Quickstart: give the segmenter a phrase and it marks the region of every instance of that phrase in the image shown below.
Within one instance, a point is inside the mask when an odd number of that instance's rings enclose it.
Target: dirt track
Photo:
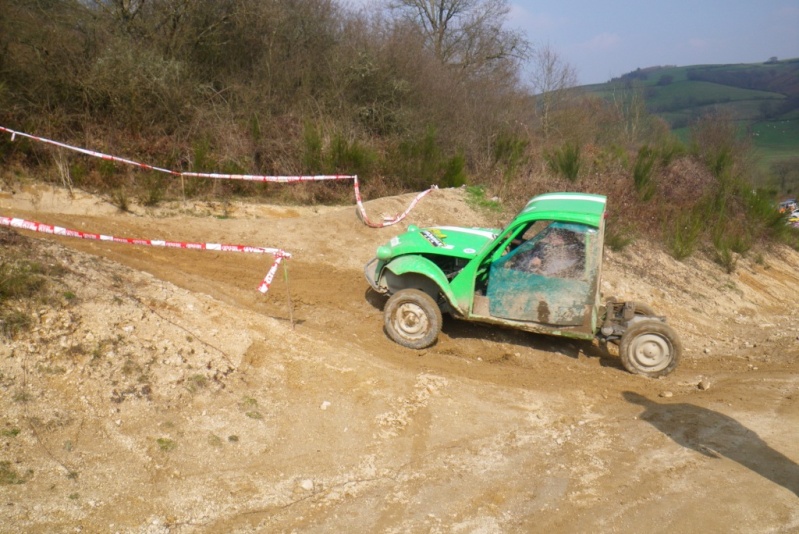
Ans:
[[[410,224],[496,225],[501,223],[469,208],[461,190],[439,190],[425,199],[402,225],[375,231],[361,224],[353,207],[315,208],[233,205],[224,219],[220,205],[173,206],[127,214],[83,193],[73,200],[57,191],[0,192],[0,214],[119,236],[283,247],[295,256],[288,262],[288,289],[282,270],[266,298],[256,291],[270,258],[227,253],[164,250],[28,234],[35,244],[73,271],[63,281],[77,297],[64,309],[41,309],[36,330],[0,348],[1,460],[20,483],[0,485],[0,532],[424,532],[447,533],[559,532],[799,532],[799,254],[784,248],[741,260],[733,276],[703,258],[680,263],[639,243],[606,257],[603,293],[648,303],[669,318],[687,348],[682,363],[671,376],[654,381],[625,373],[615,356],[592,344],[487,328],[446,319],[439,344],[418,354],[388,341],[382,330],[381,300],[369,293],[361,270],[376,248]],[[411,196],[368,202],[369,217],[402,212]]]

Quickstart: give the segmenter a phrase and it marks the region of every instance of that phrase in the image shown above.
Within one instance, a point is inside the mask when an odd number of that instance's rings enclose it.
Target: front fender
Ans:
[[[450,287],[449,281],[443,271],[432,261],[424,257],[412,255],[395,258],[386,265],[381,276],[381,284],[387,286],[391,294],[403,289],[412,288],[419,289],[429,294],[435,299],[439,292],[444,295],[451,306],[460,312],[460,308],[457,307],[455,297]]]

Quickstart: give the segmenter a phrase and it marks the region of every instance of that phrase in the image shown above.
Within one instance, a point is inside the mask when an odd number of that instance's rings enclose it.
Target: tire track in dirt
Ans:
[[[92,256],[68,253],[98,292],[78,291],[79,297],[94,300],[96,316],[85,315],[82,324],[61,321],[84,337],[93,332],[102,349],[95,364],[62,353],[80,339],[53,340],[56,363],[29,353],[29,390],[36,394],[29,410],[48,431],[47,448],[69,440],[77,450],[58,450],[82,475],[66,481],[32,442],[4,437],[20,466],[35,465],[38,478],[17,487],[20,505],[3,507],[3,516],[46,532],[79,522],[87,529],[139,532],[266,531],[498,532],[539,530],[640,532],[654,528],[688,532],[698,523],[713,531],[778,531],[799,527],[792,486],[767,470],[799,466],[797,380],[796,309],[788,294],[799,286],[789,267],[799,255],[765,256],[765,265],[745,258],[732,276],[702,259],[679,264],[646,246],[608,255],[606,290],[650,303],[680,326],[688,351],[680,368],[666,379],[650,380],[624,373],[616,356],[600,346],[446,320],[439,344],[425,351],[410,351],[390,342],[382,332],[381,299],[369,293],[361,269],[379,244],[402,229],[364,229],[350,208],[296,209],[297,217],[280,207],[239,207],[231,220],[182,213],[148,214],[18,211],[42,222],[125,236],[277,246],[296,254],[287,264],[296,326],[291,329],[281,271],[266,298],[255,290],[269,261],[261,256],[157,249],[38,236]],[[480,219],[466,207],[459,192],[443,192],[415,215],[418,224],[467,224]],[[760,456],[764,467],[733,456],[706,457],[701,446],[735,443],[759,452],[753,434],[783,458]],[[152,395],[135,397],[137,373],[150,374]],[[19,372],[20,358],[3,358],[7,376]],[[197,339],[230,349],[229,361]],[[137,297],[113,303],[120,290]],[[631,401],[630,392],[647,400],[647,407]],[[57,364],[71,371],[52,375]],[[93,262],[104,275],[90,275]],[[402,204],[390,198],[381,205]]]

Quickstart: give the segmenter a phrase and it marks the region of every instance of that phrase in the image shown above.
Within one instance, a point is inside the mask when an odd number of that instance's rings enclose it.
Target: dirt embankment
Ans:
[[[279,247],[293,254],[266,297],[255,291],[271,260],[262,256],[149,248],[30,234],[3,244],[1,256],[21,251],[63,269],[52,283],[59,298],[35,308],[32,327],[0,347],[0,531],[5,532],[539,532],[695,532],[699,526],[706,532],[799,532],[799,269],[799,253],[779,248],[742,258],[732,276],[702,257],[681,263],[643,242],[606,256],[602,293],[645,302],[667,317],[683,339],[685,357],[674,374],[656,381],[630,375],[601,346],[447,321],[438,344],[422,353],[403,349],[384,337],[380,301],[369,296],[361,268],[378,246],[410,224],[498,225],[502,222],[470,208],[460,190],[439,190],[425,199],[402,225],[378,230],[363,226],[352,207],[303,208],[255,205],[177,205],[123,214],[98,198],[48,189],[0,194],[0,214],[117,236]],[[367,202],[370,217],[401,212],[410,196]]]

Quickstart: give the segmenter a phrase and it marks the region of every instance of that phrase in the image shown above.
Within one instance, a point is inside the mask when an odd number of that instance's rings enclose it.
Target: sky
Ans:
[[[548,0],[508,0],[511,9],[506,26],[522,30],[534,47],[548,46],[564,61],[575,69],[579,85],[602,83],[638,68],[669,65],[682,66],[703,64],[758,63],[773,57],[780,59],[799,58],[799,0],[670,0],[666,1],[626,0]]]

